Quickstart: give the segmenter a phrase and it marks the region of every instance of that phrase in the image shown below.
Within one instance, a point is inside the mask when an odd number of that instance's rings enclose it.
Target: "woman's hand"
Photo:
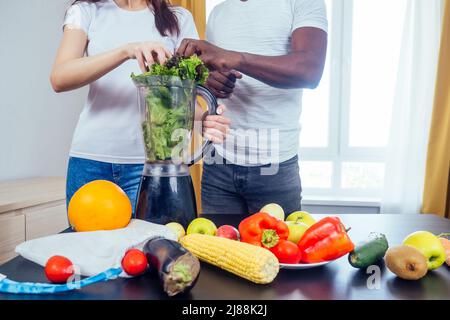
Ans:
[[[161,43],[149,42],[132,43],[92,56],[85,57],[85,52],[88,41],[86,33],[82,30],[76,29],[66,26],[64,30],[64,33],[51,75],[51,84],[56,92],[63,92],[79,88],[94,82],[130,59],[137,59],[142,72],[146,72],[148,67],[155,62],[163,63],[172,55]]]
[[[165,47],[163,44],[156,42],[138,42],[127,44],[125,47],[126,52],[129,59],[136,59],[138,62],[140,68],[143,73],[147,72],[149,67],[153,64],[156,63],[164,64],[172,55]]]
[[[223,115],[226,110],[226,105],[219,105],[217,112],[220,115],[211,115],[207,116],[203,122],[203,137],[211,141],[216,144],[222,143],[225,139],[229,131],[231,120]]]

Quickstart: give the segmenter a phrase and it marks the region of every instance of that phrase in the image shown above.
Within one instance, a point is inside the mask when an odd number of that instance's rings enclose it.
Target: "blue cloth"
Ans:
[[[66,192],[66,196],[67,206],[76,191],[83,186],[88,183],[95,180],[105,180],[113,182],[123,189],[130,199],[133,209],[133,218],[135,215],[135,211],[137,203],[137,195],[143,170],[143,164],[115,164],[79,158],[71,157],[69,160],[67,177]]]
[[[206,158],[203,168],[202,187],[202,203],[203,213],[208,214],[244,214],[246,215],[256,213],[265,205],[271,203],[276,203],[283,207],[286,214],[301,210],[301,194],[302,192],[298,160],[297,156],[285,162],[280,163],[278,167],[272,165],[253,167],[240,166],[229,163],[219,156],[217,152],[212,151],[211,155]]]

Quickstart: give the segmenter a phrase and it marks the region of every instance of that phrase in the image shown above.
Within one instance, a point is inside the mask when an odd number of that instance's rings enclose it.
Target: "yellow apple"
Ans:
[[[309,227],[316,223],[316,221],[308,212],[304,211],[298,211],[291,214],[287,217],[286,221],[296,221],[301,222],[309,226]]]
[[[177,237],[178,240],[182,237],[186,235],[186,233],[184,227],[180,224],[175,222],[171,222],[171,223],[166,224],[166,228],[167,227],[173,232],[174,232]]]
[[[292,221],[287,221],[286,223],[288,226],[289,230],[289,234],[288,241],[290,241],[296,244],[298,243],[303,236],[305,232],[309,229],[309,226],[302,222]]]
[[[195,218],[189,225],[187,229],[187,234],[201,234],[215,236],[216,234],[217,228],[215,224],[210,220],[205,218]]]
[[[438,268],[443,265],[446,259],[446,254],[445,249],[438,237],[431,233],[426,231],[420,231],[411,234],[404,239],[403,244],[405,245],[412,246],[420,251],[426,258],[428,262],[428,270],[434,270]]]
[[[283,208],[279,205],[274,203],[266,205],[260,210],[260,212],[264,212],[280,220],[284,221],[285,215]]]

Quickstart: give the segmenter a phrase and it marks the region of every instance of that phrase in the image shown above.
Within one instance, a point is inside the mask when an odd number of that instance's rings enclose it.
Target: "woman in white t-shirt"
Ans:
[[[139,116],[136,89],[130,78],[131,73],[145,72],[150,64],[157,62],[164,63],[179,46],[183,38],[199,38],[191,13],[183,8],[170,6],[165,0],[81,0],[74,3],[67,12],[64,23],[64,33],[51,76],[51,84],[56,92],[63,92],[89,85],[89,95],[75,131],[70,152],[67,181],[67,204],[79,188],[90,181],[102,179],[111,181],[119,185],[127,194],[132,202],[134,209],[144,161],[144,149],[139,124]],[[222,142],[229,127],[229,120],[222,116],[208,116],[203,123],[204,136],[216,143]],[[225,111],[225,106],[219,106],[219,115]]]

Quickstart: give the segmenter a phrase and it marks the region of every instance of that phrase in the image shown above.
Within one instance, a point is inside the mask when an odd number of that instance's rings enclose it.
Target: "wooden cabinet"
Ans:
[[[17,245],[25,241],[25,216],[19,211],[6,214],[0,214],[0,264],[7,261],[12,258],[16,256],[14,250]]]
[[[0,264],[5,262],[16,256],[14,251],[16,246],[24,241],[58,233],[68,228],[65,199],[65,178],[35,178],[21,180],[0,182]]]
[[[25,217],[25,228],[26,240],[30,240],[49,235],[58,233],[68,228],[68,223],[66,214],[66,205],[64,200],[62,200],[30,208],[22,209]]]

